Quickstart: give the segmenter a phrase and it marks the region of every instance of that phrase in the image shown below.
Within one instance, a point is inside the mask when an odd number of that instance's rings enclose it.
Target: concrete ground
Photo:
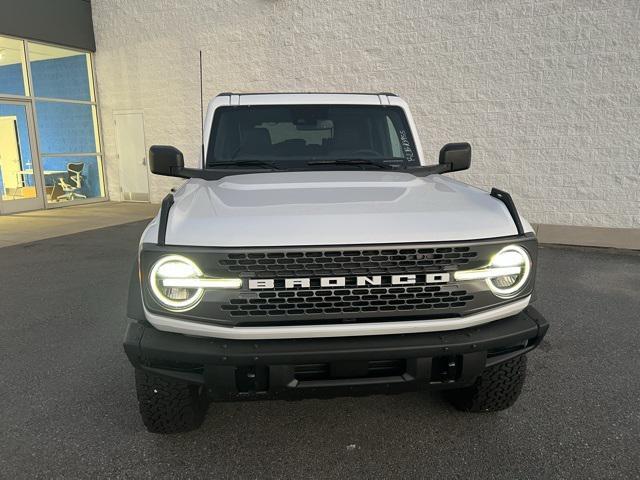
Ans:
[[[159,205],[147,203],[119,202],[101,202],[93,204],[81,205],[0,216],[0,247],[8,246],[61,236],[152,218],[159,211]]]
[[[214,403],[200,431],[161,437],[146,432],[138,416],[132,370],[122,350],[127,283],[139,235],[146,222],[139,222],[0,249],[0,478],[346,478],[616,478],[640,478],[640,261],[639,254],[570,248],[541,248],[537,307],[552,322],[549,334],[539,349],[530,355],[529,376],[519,403],[499,414],[466,414],[455,411],[437,394],[409,394],[321,400]]]

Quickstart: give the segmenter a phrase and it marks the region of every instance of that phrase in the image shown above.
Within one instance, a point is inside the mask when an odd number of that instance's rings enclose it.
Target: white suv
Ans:
[[[531,226],[519,216],[508,193],[495,189],[488,193],[442,175],[469,168],[472,148],[466,142],[444,145],[437,165],[427,165],[407,103],[393,94],[304,94],[220,94],[209,105],[203,142],[204,162],[200,169],[185,168],[182,154],[174,147],[152,146],[149,154],[152,173],[189,179],[164,199],[160,212],[143,233],[130,287],[125,351],[136,369],[136,383],[143,421],[151,432],[166,433],[199,427],[211,399],[252,396],[331,395],[408,388],[444,388],[455,406],[465,411],[494,411],[509,407],[518,397],[525,377],[526,353],[538,345],[548,329],[547,321],[531,306],[537,260],[537,242]]]

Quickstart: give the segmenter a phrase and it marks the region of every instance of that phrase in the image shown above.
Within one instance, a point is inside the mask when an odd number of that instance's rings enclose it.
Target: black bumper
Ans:
[[[540,343],[548,328],[548,323],[534,308],[529,307],[519,314],[478,327],[455,331],[417,334],[311,339],[296,339],[255,341],[202,338],[160,331],[146,324],[133,321],[129,323],[125,337],[124,348],[132,364],[138,368],[194,383],[204,384],[214,397],[263,394],[294,394],[300,392],[329,393],[345,387],[353,391],[363,387],[368,391],[373,387],[384,390],[426,387],[437,388],[454,388],[470,384],[488,367],[528,352]]]

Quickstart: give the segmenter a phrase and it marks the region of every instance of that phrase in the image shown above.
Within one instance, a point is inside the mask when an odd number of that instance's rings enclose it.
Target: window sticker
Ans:
[[[411,147],[411,144],[409,140],[407,132],[404,130],[400,130],[400,140],[405,160],[408,162],[415,162],[415,155]]]

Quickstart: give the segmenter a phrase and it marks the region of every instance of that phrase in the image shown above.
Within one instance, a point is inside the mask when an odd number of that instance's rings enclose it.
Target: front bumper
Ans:
[[[437,388],[456,388],[473,383],[486,367],[497,364],[532,350],[540,343],[548,328],[548,323],[532,306],[517,314],[483,325],[454,331],[358,337],[283,339],[253,341],[195,337],[158,330],[146,323],[133,321],[129,323],[125,337],[124,348],[132,364],[137,368],[185,381],[205,385],[214,398],[270,394],[278,396],[301,393],[330,394],[345,387],[352,391],[374,387],[380,390],[426,387]]]

